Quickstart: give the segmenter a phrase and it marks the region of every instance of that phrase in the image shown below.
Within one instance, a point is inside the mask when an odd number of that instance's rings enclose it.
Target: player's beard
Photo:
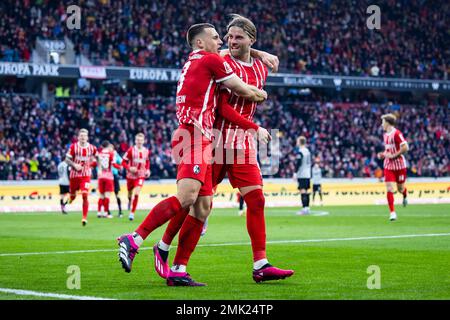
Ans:
[[[245,61],[246,57],[248,53],[248,52],[247,48],[240,46],[239,47],[230,49],[231,55],[235,58],[239,60]]]

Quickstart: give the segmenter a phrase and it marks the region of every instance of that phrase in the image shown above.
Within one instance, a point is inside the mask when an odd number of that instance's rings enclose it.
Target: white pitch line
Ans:
[[[431,237],[450,236],[450,233],[434,233],[432,234],[415,234],[397,235],[375,236],[358,237],[344,238],[335,238],[313,239],[285,240],[279,240],[267,241],[267,244],[277,244],[300,243],[323,242],[345,241],[366,240],[391,239],[407,238],[426,237]],[[94,249],[92,250],[84,250],[64,251],[36,252],[14,253],[4,253],[0,254],[0,257],[15,256],[43,255],[60,254],[94,253],[101,252],[114,252],[118,249]],[[216,247],[231,246],[250,245],[250,242],[235,242],[231,243],[205,244],[200,244],[196,247]],[[141,251],[146,250],[151,250],[153,247],[145,247],[140,249]],[[173,249],[177,246],[172,246]]]
[[[114,300],[116,299],[105,298],[86,296],[82,296],[70,295],[54,293],[46,293],[27,290],[16,289],[0,288],[0,292],[8,293],[17,295],[30,296],[45,297],[61,299],[80,300]]]

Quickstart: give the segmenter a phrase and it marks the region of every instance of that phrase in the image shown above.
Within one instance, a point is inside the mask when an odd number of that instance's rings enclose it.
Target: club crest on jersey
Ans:
[[[223,63],[226,73],[232,73],[233,71],[229,64],[227,62],[223,62]]]
[[[195,165],[193,168],[194,175],[195,174],[199,174],[200,172],[200,166],[199,165]]]

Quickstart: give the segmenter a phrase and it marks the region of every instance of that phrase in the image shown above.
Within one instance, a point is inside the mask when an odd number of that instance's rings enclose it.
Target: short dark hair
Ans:
[[[102,147],[105,148],[109,147],[110,143],[108,140],[104,140],[102,143]]]
[[[206,29],[208,28],[212,28],[215,29],[214,25],[213,25],[209,23],[198,23],[200,24],[195,24],[189,27],[188,32],[187,30],[186,39],[188,44],[192,49],[193,45],[192,43],[194,39],[194,38],[200,34]]]
[[[385,114],[381,116],[382,117],[380,118],[384,120],[392,126],[394,126],[396,123],[397,118],[394,114],[390,113],[386,114]]]

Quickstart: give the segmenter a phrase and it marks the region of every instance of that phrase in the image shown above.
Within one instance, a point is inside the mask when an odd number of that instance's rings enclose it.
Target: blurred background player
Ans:
[[[112,167],[121,167],[114,162],[114,154],[110,147],[109,141],[105,140],[102,144],[102,150],[98,154],[98,160],[97,164],[98,170],[98,189],[99,193],[98,206],[98,210],[97,217],[100,218],[104,217],[107,218],[111,218],[114,216],[111,215],[109,210],[110,198],[111,193],[114,189],[114,180],[112,171]]]
[[[320,159],[321,158],[317,157],[314,164],[312,168],[312,179],[311,179],[313,187],[313,195],[312,193],[313,204],[315,204],[315,197],[316,193],[318,193],[320,198],[320,206],[323,206],[323,202],[321,185],[322,181],[322,169],[320,165]]]
[[[135,137],[135,146],[130,147],[123,157],[122,166],[126,169],[127,173],[126,177],[127,179],[127,185],[129,204],[130,208],[129,219],[130,221],[134,220],[136,210],[141,189],[144,183],[144,180],[150,176],[150,162],[149,158],[150,154],[149,150],[144,145],[145,141],[145,137],[143,133],[138,133]]]
[[[89,207],[88,196],[92,170],[91,166],[95,163],[95,156],[97,156],[97,148],[89,143],[88,142],[88,130],[84,129],[80,129],[78,135],[78,141],[70,145],[70,147],[65,160],[71,167],[69,183],[70,189],[70,198],[68,203],[70,204],[75,200],[77,191],[81,190],[83,202],[82,207],[82,226],[86,226]]]
[[[304,136],[300,136],[297,140],[296,159],[295,171],[293,179],[297,181],[298,185],[298,189],[300,192],[302,205],[303,209],[296,214],[302,215],[309,214],[310,210],[309,205],[310,199],[308,191],[310,187],[311,171],[311,154],[309,150],[306,146],[306,139]]]
[[[68,162],[63,161],[61,162],[60,162],[57,168],[58,172],[59,181],[60,199],[61,212],[64,214],[67,214],[65,207],[67,203],[66,197],[69,193],[70,192],[69,185],[69,167],[67,163]]]
[[[120,192],[120,176],[119,171],[121,167],[122,162],[122,158],[115,149],[115,148],[114,144],[110,144],[110,149],[113,151],[114,155],[114,159],[113,163],[114,163],[120,166],[118,167],[114,166],[113,164],[112,169],[112,170],[114,181],[114,193],[116,198],[119,211],[118,213],[118,217],[121,218],[123,217],[121,200],[119,192]],[[108,215],[111,215],[111,212],[108,212]]]
[[[390,221],[393,221],[397,219],[394,204],[394,183],[397,183],[397,191],[403,195],[403,206],[407,206],[407,191],[405,184],[407,172],[406,167],[406,161],[404,155],[409,149],[408,144],[403,135],[399,130],[394,127],[396,123],[396,116],[390,113],[382,116],[382,126],[384,133],[385,131],[383,138],[386,151],[378,153],[378,157],[384,160],[384,173],[387,192],[387,199],[390,212]]]

